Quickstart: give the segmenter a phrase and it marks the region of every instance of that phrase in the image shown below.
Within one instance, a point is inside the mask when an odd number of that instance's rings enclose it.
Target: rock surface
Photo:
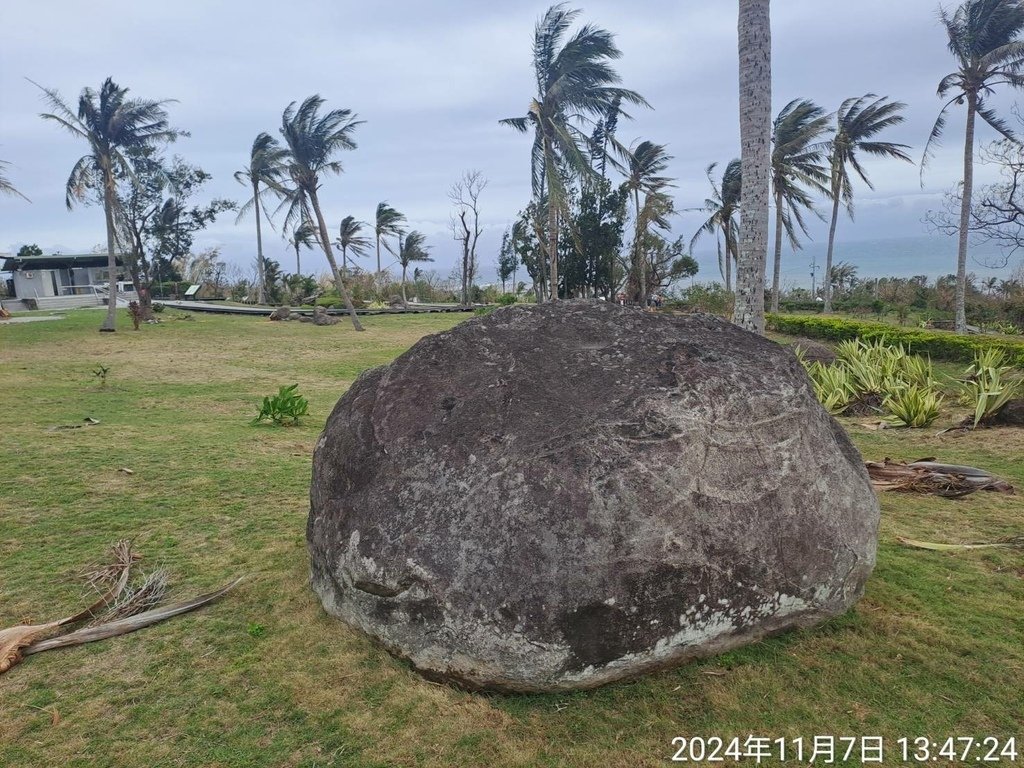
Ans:
[[[422,340],[391,364],[365,372],[338,402],[316,446],[307,534],[314,587],[327,611],[374,637],[425,675],[471,687],[515,691],[549,691],[591,687],[748,643],[791,627],[811,625],[846,611],[858,599],[875,562],[879,508],[860,457],[841,428],[818,404],[803,370],[790,351],[711,316],[664,316],[597,302],[510,306]]]

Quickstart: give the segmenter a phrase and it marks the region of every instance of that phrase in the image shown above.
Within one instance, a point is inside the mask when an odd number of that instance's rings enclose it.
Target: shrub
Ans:
[[[932,389],[916,385],[911,386],[888,393],[882,405],[891,413],[884,421],[898,426],[915,427],[926,427],[933,423],[938,416],[943,398],[941,394]]]
[[[980,423],[991,420],[1009,401],[1017,397],[1024,389],[1024,380],[1012,375],[1012,368],[1006,364],[1006,354],[996,348],[977,353],[974,363],[965,370],[965,379],[962,384],[962,399],[964,404],[974,407],[973,426],[977,427]]]
[[[828,366],[818,362],[814,362],[806,366],[816,396],[826,410],[833,415],[839,415],[848,407],[852,398],[856,394],[845,366],[841,365]]]
[[[287,423],[297,424],[300,417],[308,414],[308,400],[297,393],[297,383],[287,387],[282,386],[276,395],[264,397],[260,411],[257,417],[253,420],[253,424],[268,419],[279,425],[283,425]]]
[[[517,296],[512,293],[504,293],[499,296],[497,300],[497,304],[504,306],[508,306],[517,303]]]
[[[932,358],[962,362],[971,362],[976,353],[988,349],[999,349],[1006,353],[1010,364],[1024,368],[1024,342],[1006,339],[998,339],[892,326],[881,323],[856,321],[830,317],[779,315],[772,314],[767,317],[768,327],[774,331],[790,335],[817,338],[838,342],[846,340],[859,339],[867,342],[884,340],[892,344],[902,344],[908,352],[927,355]]]

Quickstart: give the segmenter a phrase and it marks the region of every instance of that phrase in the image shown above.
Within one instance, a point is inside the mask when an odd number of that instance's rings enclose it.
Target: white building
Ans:
[[[13,295],[14,302],[28,309],[59,309],[80,306],[97,306],[105,303],[108,278],[107,262],[108,258],[105,254],[51,254],[27,256],[8,256],[4,261],[2,269],[13,274],[7,282],[8,293]],[[128,291],[132,290],[131,283],[123,284],[123,270],[119,269],[119,291],[127,287]]]

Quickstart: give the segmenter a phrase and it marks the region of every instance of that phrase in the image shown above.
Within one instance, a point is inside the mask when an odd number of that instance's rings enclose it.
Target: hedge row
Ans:
[[[901,343],[912,353],[927,355],[931,358],[968,363],[973,360],[976,352],[987,349],[996,348],[1003,350],[1014,365],[1024,368],[1024,342],[1020,342],[977,335],[961,335],[945,332],[897,327],[881,323],[856,321],[829,317],[778,315],[767,315],[767,324],[770,329],[783,334],[823,339],[835,342],[858,338],[868,341],[882,338],[892,343]]]

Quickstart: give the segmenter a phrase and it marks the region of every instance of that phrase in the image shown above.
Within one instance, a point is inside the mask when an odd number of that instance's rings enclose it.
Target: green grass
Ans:
[[[147,568],[168,567],[178,595],[195,594],[244,573],[248,581],[217,605],[125,637],[32,657],[0,678],[0,766],[651,766],[667,764],[673,736],[747,736],[882,735],[893,749],[899,736],[1024,735],[1024,557],[1013,551],[934,553],[901,548],[895,536],[944,541],[983,540],[1024,533],[1020,499],[981,492],[958,501],[888,494],[884,498],[879,564],[857,609],[817,629],[789,634],[703,662],[587,693],[534,696],[475,695],[426,682],[360,635],[324,615],[308,586],[304,536],[312,447],[332,406],[360,371],[391,359],[422,335],[453,326],[463,316],[367,317],[367,332],[241,318],[164,313],[162,325],[100,335],[98,312],[78,311],[63,321],[0,327],[0,424],[0,625],[51,620],[79,608],[85,599],[79,572],[119,537],[135,537]],[[1024,435],[1003,428],[935,438],[934,429],[871,431],[843,419],[866,458],[931,456],[982,466],[1024,487]],[[310,400],[310,415],[297,427],[250,426],[262,397],[292,382]],[[97,417],[99,426],[48,432],[48,428]],[[99,363],[110,367],[106,388],[90,373]]]

